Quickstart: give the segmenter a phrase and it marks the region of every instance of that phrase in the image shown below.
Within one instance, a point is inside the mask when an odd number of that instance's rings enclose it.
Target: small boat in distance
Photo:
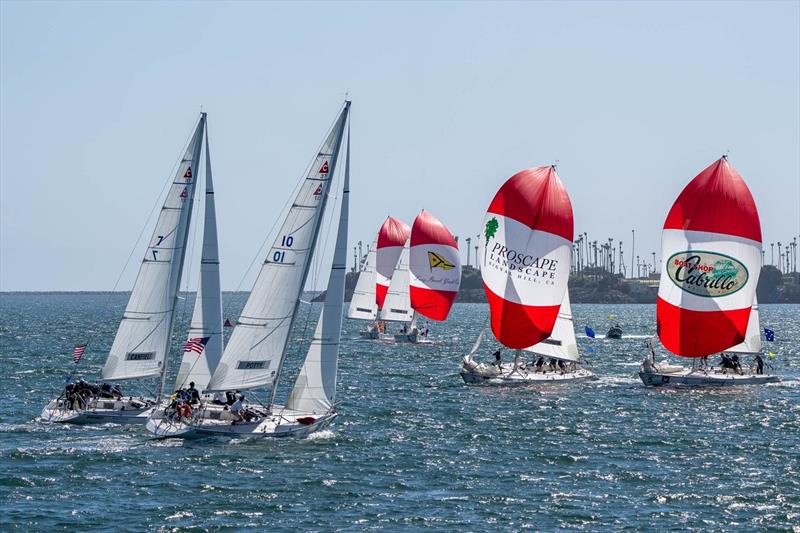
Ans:
[[[754,353],[758,362],[761,346],[759,317],[755,297],[762,259],[761,229],[757,208],[746,183],[724,156],[699,173],[683,190],[668,213],[664,226],[662,241],[662,256],[664,260],[657,302],[657,329],[662,345],[673,354],[692,359],[692,367],[655,362],[654,346],[648,342],[646,356],[640,368],[639,376],[645,385],[727,386],[761,384],[779,381],[779,377],[763,373],[763,360],[753,369],[742,367],[738,353],[729,356],[727,352]],[[708,357],[721,353],[722,364],[716,368],[708,362]]]
[[[44,421],[77,423],[110,422],[125,424],[144,424],[153,408],[161,399],[164,389],[164,381],[189,234],[203,138],[206,124],[206,114],[202,113],[168,190],[151,238],[146,248],[136,280],[102,371],[102,380],[109,381],[156,379],[156,396],[122,395],[120,388],[112,389],[106,382],[102,385],[90,384],[81,379],[78,383],[68,383],[60,396],[48,403],[40,415]]]
[[[483,336],[482,331],[469,354],[462,359],[461,378],[469,384],[504,385],[532,383],[551,383],[595,379],[594,373],[580,367],[567,286],[572,252],[573,216],[571,202],[554,166],[525,169],[509,178],[497,192],[488,209],[484,222],[483,254],[481,272],[490,309],[491,329],[498,342],[515,351],[513,364],[502,363],[500,350],[496,350],[494,364],[478,363],[473,358],[480,346]],[[532,353],[535,359],[528,361],[523,359],[526,353]]]
[[[616,325],[611,326],[607,333],[605,337],[612,339],[621,339],[623,335],[622,327],[618,324],[614,324]]]

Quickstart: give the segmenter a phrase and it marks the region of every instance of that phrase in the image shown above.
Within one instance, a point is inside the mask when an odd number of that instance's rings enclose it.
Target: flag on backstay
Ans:
[[[774,342],[775,336],[775,331],[768,328],[764,328],[765,339],[770,342]]]
[[[595,333],[593,329],[587,326],[585,326],[585,331],[586,335],[590,338],[595,338]]]
[[[87,344],[81,344],[83,345],[78,345],[74,347],[72,355],[73,361],[77,365],[86,349]]]
[[[184,343],[183,352],[195,352],[199,354],[203,351],[205,346],[211,337],[199,337],[197,338],[191,338]]]

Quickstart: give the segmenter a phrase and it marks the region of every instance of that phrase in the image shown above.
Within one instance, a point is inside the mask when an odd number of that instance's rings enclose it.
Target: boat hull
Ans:
[[[606,338],[611,339],[621,339],[623,335],[623,333],[621,329],[617,328],[612,328],[606,333]]]
[[[319,416],[295,412],[287,413],[276,408],[276,413],[248,422],[233,422],[227,409],[220,407],[204,411],[203,415],[187,419],[179,419],[175,417],[164,417],[161,410],[156,411],[147,421],[146,427],[152,433],[163,438],[178,437],[184,438],[206,436],[222,436],[244,438],[305,438],[313,433],[328,428],[338,414],[334,412]]]
[[[154,408],[155,400],[144,398],[124,398],[120,400],[101,399],[91,402],[87,408],[82,410],[69,409],[63,400],[53,400],[44,408],[41,414],[41,419],[46,422],[55,423],[89,424],[98,423],[108,423],[142,425],[146,423],[150,414]]]
[[[493,375],[487,373],[474,371],[463,367],[460,374],[465,383],[473,385],[506,386],[513,385],[536,384],[552,384],[582,381],[587,381],[599,379],[594,373],[582,368],[572,371],[562,373],[558,372],[528,372],[524,370],[520,370],[507,372],[499,372]]]
[[[760,385],[781,382],[780,377],[772,375],[746,374],[742,375],[730,373],[726,374],[715,372],[694,371],[688,369],[678,372],[647,372],[643,370],[639,372],[639,376],[645,386],[679,386],[702,387],[722,387],[746,385]]]

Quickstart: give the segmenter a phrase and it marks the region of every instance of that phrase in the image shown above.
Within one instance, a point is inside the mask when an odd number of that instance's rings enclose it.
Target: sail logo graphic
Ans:
[[[519,234],[520,228],[509,226],[503,228],[497,218],[493,216],[485,225],[484,235],[486,239],[484,250],[483,268],[487,271],[495,270],[502,276],[512,275],[519,280],[548,285],[554,284],[556,279],[560,276],[558,258],[548,257],[549,253],[544,254],[537,242],[529,240],[527,233]],[[515,244],[529,248],[521,250],[515,248]]]
[[[328,161],[324,161],[319,171],[320,174],[327,174],[329,171]]]
[[[319,200],[322,194],[323,187],[320,183],[314,192],[313,195],[315,199],[315,200]]]
[[[745,286],[749,278],[749,273],[745,265],[740,261],[728,255],[705,251],[690,250],[673,254],[667,261],[667,274],[672,282],[684,291],[697,296],[714,298],[731,295]]]
[[[449,262],[443,257],[441,255],[431,251],[428,251],[427,253],[429,264],[431,271],[435,268],[440,268],[443,270],[449,270],[454,269],[455,265]]]

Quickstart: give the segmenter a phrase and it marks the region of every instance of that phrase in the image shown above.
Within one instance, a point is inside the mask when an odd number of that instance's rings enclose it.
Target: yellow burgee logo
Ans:
[[[456,266],[446,260],[440,255],[434,252],[428,251],[429,264],[431,269],[436,268],[440,268],[444,270],[450,270]]]

